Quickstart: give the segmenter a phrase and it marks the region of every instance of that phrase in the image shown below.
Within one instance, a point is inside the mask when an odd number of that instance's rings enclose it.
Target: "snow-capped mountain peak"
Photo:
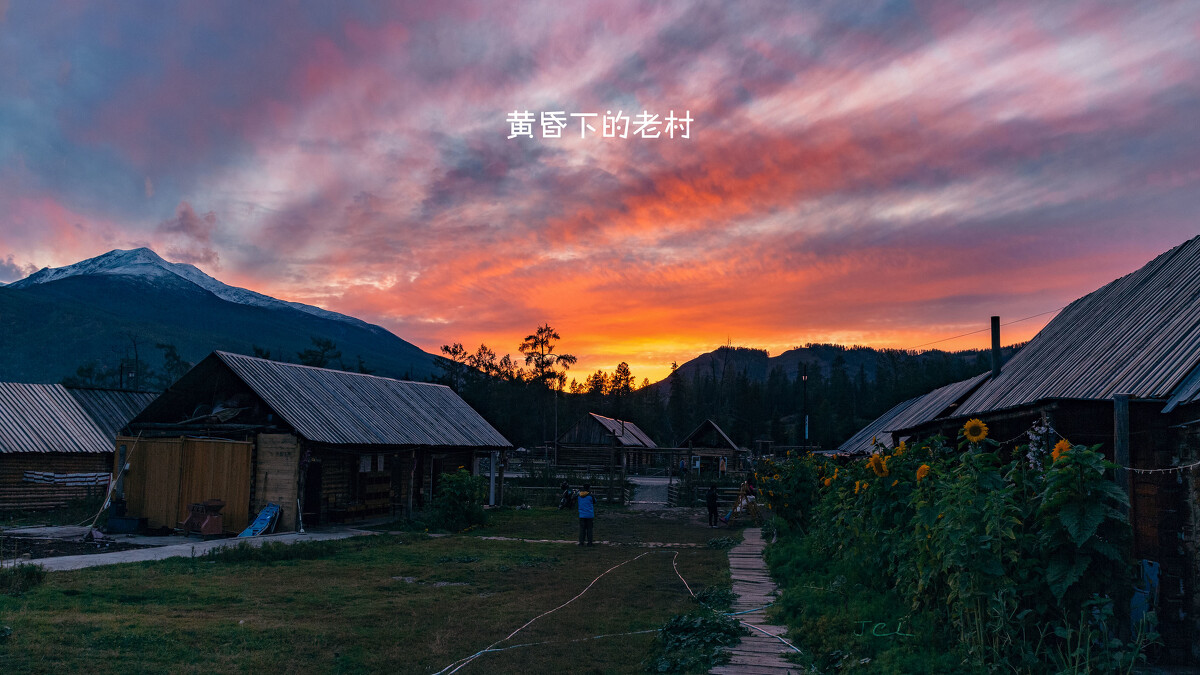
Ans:
[[[8,284],[7,288],[26,288],[70,277],[90,275],[109,275],[138,277],[149,280],[172,276],[178,277],[212,293],[222,299],[232,303],[276,309],[285,307],[323,318],[376,327],[361,320],[306,304],[279,300],[263,294],[237,287],[230,286],[206,274],[191,264],[168,262],[150,248],[143,247],[129,250],[116,249],[95,257],[67,266],[56,268],[44,268],[21,280]]]

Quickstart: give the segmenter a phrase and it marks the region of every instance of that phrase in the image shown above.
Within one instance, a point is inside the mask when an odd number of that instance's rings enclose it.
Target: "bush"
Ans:
[[[436,493],[431,505],[430,520],[437,527],[452,531],[459,531],[473,525],[482,525],[486,523],[486,513],[482,507],[487,498],[487,483],[483,477],[473,476],[463,468],[459,468],[455,473],[441,473]]]
[[[738,644],[741,636],[749,633],[735,619],[706,610],[702,610],[692,613],[673,617],[661,628],[656,639],[651,657],[643,664],[648,673],[706,673],[715,666],[730,662],[731,656],[724,648]]]

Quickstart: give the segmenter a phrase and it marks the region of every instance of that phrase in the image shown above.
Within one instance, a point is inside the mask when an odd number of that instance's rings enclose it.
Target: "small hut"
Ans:
[[[174,527],[186,518],[189,505],[215,499],[225,502],[222,513],[226,530],[239,531],[268,502],[281,506],[280,529],[296,528],[298,507],[305,525],[357,520],[413,510],[429,503],[440,474],[474,466],[476,458],[512,445],[449,387],[272,361],[217,351],[195,366],[130,423],[127,436],[118,439],[117,465],[131,464],[120,488],[131,516],[146,518],[150,527]]]
[[[712,419],[707,419],[678,443],[678,447],[686,450],[689,456],[688,468],[707,475],[723,475],[729,471],[737,471],[745,469],[749,450],[736,444]]]
[[[557,463],[563,466],[589,467],[596,470],[623,470],[649,461],[649,451],[658,447],[653,440],[634,423],[607,417],[594,413],[589,413],[558,438]]]

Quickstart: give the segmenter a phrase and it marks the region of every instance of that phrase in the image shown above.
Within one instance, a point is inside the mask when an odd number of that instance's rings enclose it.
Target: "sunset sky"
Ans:
[[[671,365],[728,342],[779,352],[810,341],[908,348],[984,327],[993,313],[1007,321],[1056,309],[1200,232],[1200,3],[982,2],[973,10],[958,2],[410,2],[56,2],[0,0],[0,282],[123,247],[150,246],[172,261],[190,262],[225,282],[377,322],[429,352],[452,341],[514,353],[523,336],[547,321],[563,335],[561,349],[578,355],[577,377],[627,361],[638,379],[664,377]],[[570,118],[561,138],[508,138],[512,111],[691,115],[690,138],[622,138],[580,137],[578,118]],[[1005,327],[1005,343],[1029,339],[1051,316]],[[984,346],[987,336],[938,343],[952,349]]]

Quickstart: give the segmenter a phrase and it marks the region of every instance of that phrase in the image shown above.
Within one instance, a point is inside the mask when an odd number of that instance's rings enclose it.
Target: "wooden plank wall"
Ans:
[[[252,443],[247,442],[200,439],[185,439],[183,449],[178,516],[177,520],[183,522],[188,516],[188,505],[212,499],[221,499],[226,503],[221,512],[224,529],[240,533],[249,523],[251,460]]]
[[[258,434],[257,439],[257,461],[255,473],[255,489],[252,511],[255,516],[267,503],[277,503],[281,508],[280,516],[275,531],[291,531],[296,529],[296,518],[298,478],[298,469],[300,454],[298,439],[292,434]]]
[[[24,471],[45,471],[63,473],[96,473],[109,471],[112,460],[112,453],[0,453],[0,511],[18,511],[47,510],[62,507],[73,501],[95,496],[102,498],[107,486],[78,486],[29,483],[24,481]]]
[[[130,467],[123,480],[124,493],[127,504],[127,516],[147,518],[148,527],[177,527],[177,511],[183,442],[183,438],[158,438],[152,439],[124,437],[116,437],[116,447],[126,446],[126,461]],[[120,471],[120,452],[113,457],[114,472]]]
[[[182,438],[138,439],[117,437],[117,446],[124,445],[128,448],[126,460],[131,466],[123,481],[129,516],[147,518],[149,528],[176,527],[187,518],[189,504],[212,499],[221,499],[227,503],[222,512],[224,528],[228,531],[241,531],[248,523],[250,500],[250,481],[252,444],[248,442]],[[114,458],[114,467],[120,459]]]

